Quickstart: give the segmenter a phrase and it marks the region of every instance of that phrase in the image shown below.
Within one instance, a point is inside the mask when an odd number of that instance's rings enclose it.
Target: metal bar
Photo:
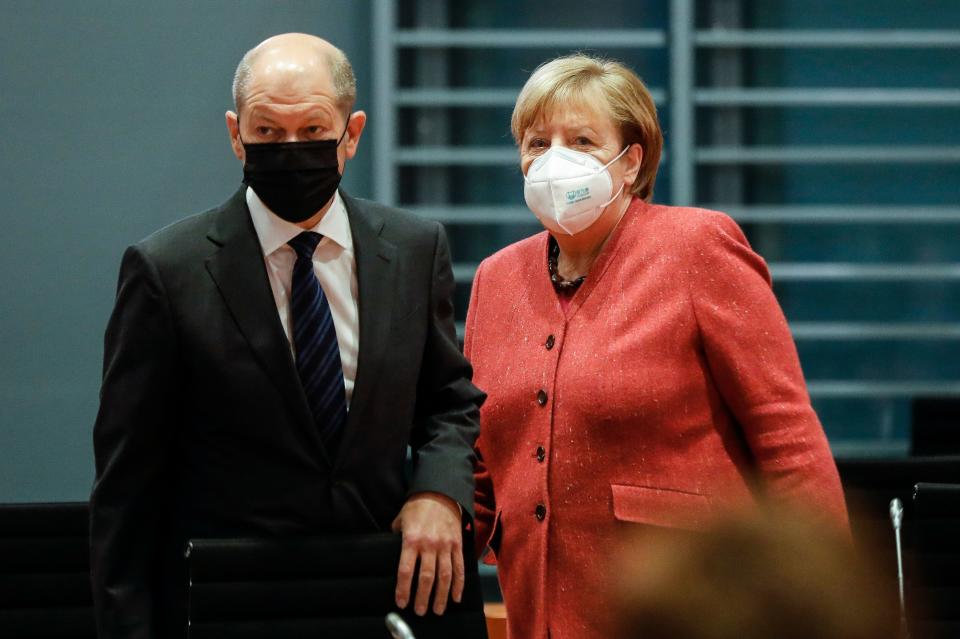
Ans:
[[[461,147],[439,146],[422,146],[420,147],[400,147],[395,154],[396,163],[402,165],[425,166],[452,165],[472,166],[479,165],[515,165],[519,167],[519,155],[517,149],[512,146],[467,146]]]
[[[919,395],[949,396],[953,397],[960,396],[960,381],[895,381],[863,380],[848,381],[836,380],[808,381],[808,390],[811,395],[819,399],[854,398],[886,398],[903,397],[908,398]]]
[[[478,572],[481,577],[488,576],[496,576],[497,572],[496,566],[485,564],[481,562],[478,562]]]
[[[905,340],[951,340],[960,339],[960,326],[953,324],[872,323],[852,322],[791,322],[790,327],[793,338],[798,341],[875,341],[886,340],[890,341]],[[462,339],[465,327],[463,322],[457,322],[456,326],[458,334]]]
[[[405,89],[396,91],[395,102],[398,106],[413,107],[513,107],[520,89],[484,87],[482,88],[445,89]],[[657,103],[662,104],[666,99],[665,91],[661,89],[652,89],[651,93]]]
[[[708,123],[699,143],[704,146],[742,146],[745,142],[745,125],[743,109],[729,106],[711,109],[701,121]],[[705,60],[709,85],[714,88],[737,89],[744,87],[744,51],[740,49],[709,49],[700,54]],[[707,173],[702,187],[705,192],[699,193],[700,197],[723,202],[744,203],[746,169],[743,165],[731,164],[717,167]],[[741,0],[714,0],[706,4],[707,23],[716,28],[739,29],[742,25],[743,6]],[[775,249],[779,236],[777,230],[769,228],[756,229],[752,238],[764,250]]]
[[[740,223],[790,223],[833,224],[876,223],[892,224],[913,223],[960,223],[960,207],[950,206],[928,206],[916,207],[844,205],[824,206],[733,206],[721,204],[705,204],[705,208],[712,208],[724,211]]]
[[[694,37],[697,46],[720,48],[728,47],[741,48],[951,48],[960,47],[960,31],[956,30],[784,30],[730,30],[713,29],[697,31]]]
[[[424,217],[448,224],[519,224],[523,223],[540,224],[526,206],[493,206],[472,205],[468,206],[430,207],[416,206],[407,209]]]
[[[960,339],[960,324],[936,323],[892,323],[844,322],[835,321],[831,322],[793,322],[789,325],[795,340],[815,340],[866,341],[889,340],[953,340]]]
[[[466,145],[464,146],[406,146],[398,148],[394,153],[395,162],[400,165],[413,166],[439,166],[443,165],[476,166],[517,165],[519,172],[519,153],[515,146],[497,145],[484,146],[478,145]],[[661,154],[661,163],[669,159],[669,154],[665,152]]]
[[[473,280],[478,264],[476,263],[461,263],[455,262],[452,266],[453,275],[456,283],[460,284],[471,283]]]
[[[669,7],[670,35],[669,53],[670,61],[670,94],[669,98],[671,130],[666,133],[667,145],[670,151],[671,200],[674,205],[691,205],[695,199],[695,173],[694,152],[696,136],[692,96],[695,81],[693,40],[694,16],[693,0],[671,0]]]
[[[847,322],[795,322],[790,324],[790,329],[794,339],[800,341],[889,341],[912,340],[948,341],[960,339],[960,327],[949,324],[869,323]],[[462,339],[464,335],[465,326],[463,322],[456,322],[457,335]]]
[[[889,441],[881,440],[838,440],[832,439],[829,444],[834,457],[851,458],[868,458],[901,457],[909,455],[910,441],[903,439]]]
[[[773,263],[769,266],[774,282],[799,281],[882,281],[888,282],[899,281],[956,280],[960,279],[960,264],[891,264],[821,263]]]
[[[960,264],[889,264],[823,263],[772,263],[768,266],[775,283],[805,281],[850,282],[870,281],[875,282],[898,282],[949,281],[960,280]],[[477,263],[454,263],[453,270],[456,281],[460,283],[472,282]]]
[[[702,147],[695,150],[696,161],[701,164],[723,165],[728,164],[755,164],[782,163],[786,164],[887,163],[897,164],[906,163],[953,163],[960,162],[960,147],[944,146],[914,147],[896,146],[845,146],[823,147],[796,146],[792,147]]]
[[[703,205],[707,208],[723,211],[741,223],[844,224],[871,223],[896,224],[953,224],[960,223],[960,208],[947,206],[908,207],[886,206],[790,206],[746,206],[718,203]],[[526,206],[450,205],[437,207],[425,206],[407,207],[412,211],[422,216],[449,224],[516,224],[537,223]]]
[[[410,107],[434,107],[438,106],[455,107],[479,107],[483,106],[492,107],[513,107],[520,89],[506,88],[470,88],[468,89],[407,89],[399,90],[396,95],[396,102],[399,106]]]
[[[396,183],[396,168],[394,164],[394,154],[396,143],[396,114],[393,102],[396,79],[396,53],[392,43],[393,39],[392,35],[396,24],[395,5],[394,0],[375,0],[372,15],[373,47],[373,107],[374,117],[372,118],[373,140],[375,150],[373,160],[374,199],[383,204],[391,205],[395,203],[397,194]]]
[[[571,30],[525,29],[415,29],[395,31],[392,40],[393,44],[402,47],[487,48],[569,48],[587,47],[610,48],[657,48],[666,45],[666,37],[663,31],[647,29],[625,30]]]
[[[450,134],[451,114],[447,108],[433,106],[419,109],[413,113],[413,142],[416,147],[429,146],[440,147],[449,145],[451,141]],[[416,86],[437,90],[446,90],[449,79],[449,65],[450,50],[441,48],[429,48],[412,51],[413,77]],[[451,181],[449,167],[440,165],[420,166],[413,174],[410,181],[419,201],[424,204],[447,204],[450,200]],[[426,28],[445,28],[449,22],[447,0],[414,0],[414,18],[418,26]]]
[[[746,107],[841,106],[907,107],[939,107],[960,106],[960,89],[894,89],[872,88],[859,89],[807,88],[798,89],[764,88],[745,89],[698,89],[694,95],[695,103],[700,106],[719,107],[739,106]]]

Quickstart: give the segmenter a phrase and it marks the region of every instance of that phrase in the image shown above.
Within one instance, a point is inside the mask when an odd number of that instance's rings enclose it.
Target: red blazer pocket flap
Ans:
[[[611,484],[614,517],[621,521],[667,527],[695,530],[702,529],[710,518],[711,510],[710,501],[704,495],[669,489],[617,484]]]

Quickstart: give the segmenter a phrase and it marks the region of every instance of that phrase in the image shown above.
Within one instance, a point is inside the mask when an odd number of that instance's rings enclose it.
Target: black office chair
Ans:
[[[439,617],[430,612],[422,619],[412,613],[412,604],[404,611],[397,610],[393,602],[401,544],[400,535],[380,534],[362,536],[277,540],[248,539],[192,540],[188,545],[189,585],[189,639],[292,639],[338,637],[382,639],[390,636],[383,620],[389,612],[399,612],[419,639],[486,639],[486,628],[476,560],[471,559],[472,541],[465,539],[466,585],[461,604],[450,603],[444,615]]]
[[[960,637],[960,484],[917,483],[914,495],[913,547],[912,562],[908,566],[906,591],[911,632],[914,639],[943,639]]]
[[[86,503],[48,503],[44,504],[0,504],[0,637],[20,639],[96,639],[96,633],[89,574],[89,554],[88,509]]]
[[[838,459],[837,464],[850,511],[853,536],[857,547],[871,556],[884,582],[882,586],[893,599],[897,597],[898,587],[895,544],[890,517],[890,500],[898,497],[904,506],[903,544],[905,557],[909,560],[913,545],[914,504],[912,498],[914,487],[918,482],[960,483],[960,456],[932,456],[882,459]]]
[[[960,455],[960,397],[917,397],[911,401],[911,454],[920,456],[943,455]]]

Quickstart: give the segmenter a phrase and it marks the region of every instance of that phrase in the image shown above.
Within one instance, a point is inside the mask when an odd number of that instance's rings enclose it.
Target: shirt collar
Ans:
[[[305,230],[300,227],[273,214],[257,195],[249,186],[246,190],[246,201],[264,256],[269,256]],[[346,250],[352,250],[352,237],[347,212],[342,199],[337,190],[330,207],[319,223],[309,230],[324,236]]]

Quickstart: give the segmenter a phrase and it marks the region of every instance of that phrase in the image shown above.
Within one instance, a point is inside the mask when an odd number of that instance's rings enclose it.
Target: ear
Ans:
[[[351,159],[356,155],[360,138],[365,127],[367,117],[364,111],[356,111],[349,116],[347,124],[347,133],[344,142],[344,147],[346,159]]]
[[[245,159],[245,155],[242,142],[240,140],[238,115],[230,110],[225,113],[225,119],[231,146],[235,156],[243,163]]]
[[[629,191],[636,181],[641,168],[643,156],[643,147],[638,143],[633,143],[629,148],[624,155],[622,159],[624,163],[624,171],[623,178],[625,185],[625,190]]]

